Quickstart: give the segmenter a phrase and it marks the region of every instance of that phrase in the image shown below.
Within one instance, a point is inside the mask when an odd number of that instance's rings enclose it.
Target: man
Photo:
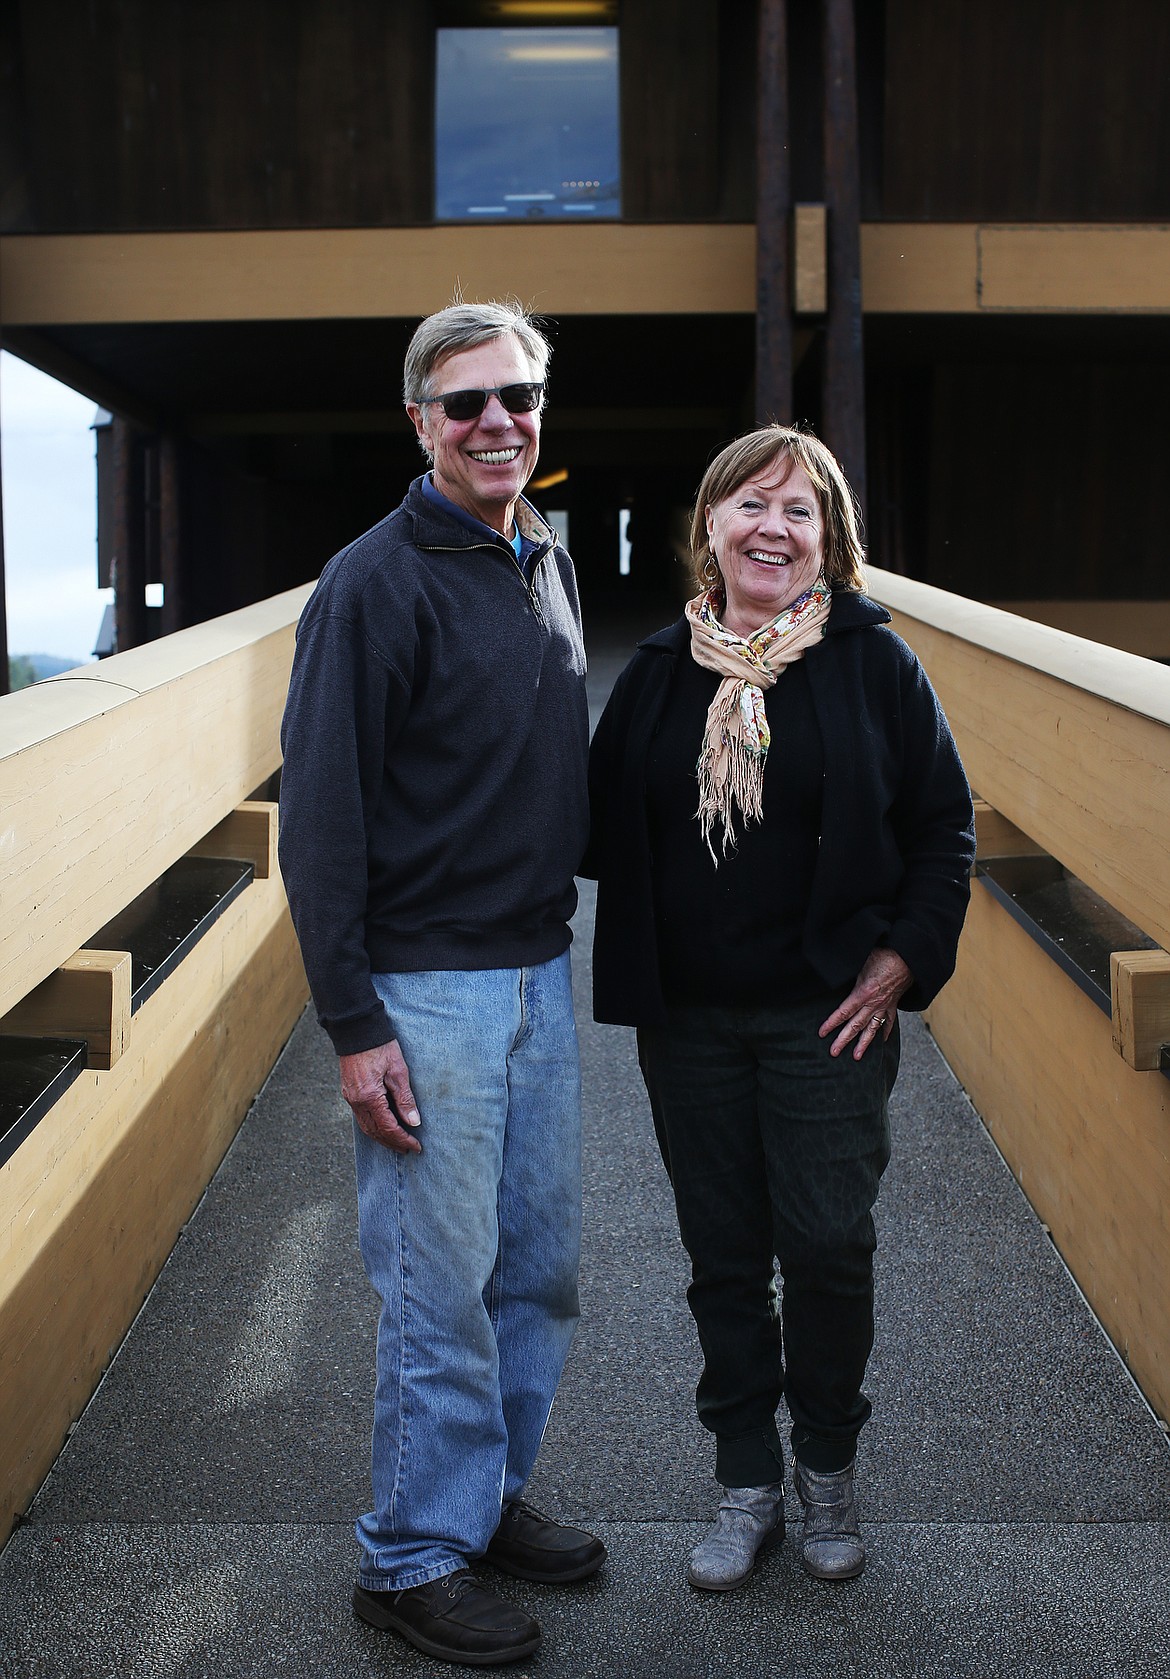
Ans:
[[[404,401],[432,470],[411,485],[401,507],[329,562],[301,619],[285,718],[280,859],[316,1008],[339,1056],[342,1093],[354,1113],[360,1240],[365,1269],[381,1299],[372,1455],[374,1508],[356,1523],[361,1556],[353,1607],[361,1618],[440,1658],[491,1666],[530,1654],[541,1638],[537,1622],[477,1581],[468,1565],[479,1557],[525,1580],[570,1581],[594,1574],[606,1555],[600,1540],[542,1517],[522,1500],[576,1322],[580,1207],[580,1093],[568,957],[575,871],[587,835],[585,663],[572,561],[521,493],[536,464],[549,344],[517,306],[454,304],[421,323],[406,354]]]

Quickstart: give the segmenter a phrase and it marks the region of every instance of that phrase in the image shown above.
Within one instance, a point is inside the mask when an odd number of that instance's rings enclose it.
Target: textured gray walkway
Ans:
[[[911,1022],[894,1110],[895,1156],[880,1200],[879,1327],[869,1386],[876,1414],[863,1439],[859,1487],[872,1561],[859,1582],[833,1587],[805,1578],[790,1546],[770,1553],[743,1592],[712,1599],[685,1587],[682,1561],[712,1506],[711,1453],[692,1413],[698,1353],[684,1301],[685,1270],[628,1033],[589,1025],[587,897],[575,945],[587,1106],[583,1320],[530,1494],[538,1505],[597,1528],[610,1544],[610,1563],[593,1583],[558,1589],[506,1584],[545,1624],[542,1653],[514,1671],[558,1679],[711,1679],[724,1674],[834,1679],[994,1679],[1165,1679],[1170,1673],[1170,1450],[924,1030]],[[31,1513],[0,1558],[0,1674],[17,1679],[233,1679],[237,1677],[427,1675],[453,1672],[354,1622],[349,1609],[353,1513],[364,1507],[374,1308],[356,1253],[349,1126],[326,1040],[304,1019]]]

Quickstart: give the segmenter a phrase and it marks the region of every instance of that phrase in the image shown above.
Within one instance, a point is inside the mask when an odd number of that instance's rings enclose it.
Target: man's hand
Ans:
[[[818,1031],[821,1039],[840,1028],[830,1050],[830,1055],[838,1056],[855,1040],[853,1058],[859,1061],[880,1032],[885,1041],[893,1031],[898,1000],[913,982],[913,976],[903,959],[891,949],[878,947],[870,953],[852,990],[839,1007],[824,1021]]]
[[[409,1073],[396,1039],[370,1050],[339,1056],[342,1094],[352,1111],[357,1124],[365,1135],[399,1152],[421,1152],[420,1144],[407,1128],[419,1127],[420,1118],[410,1084]]]

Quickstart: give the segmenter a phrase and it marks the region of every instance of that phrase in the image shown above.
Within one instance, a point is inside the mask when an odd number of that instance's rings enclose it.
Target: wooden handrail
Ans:
[[[76,952],[92,935],[241,803],[280,765],[278,737],[298,615],[312,586],[306,585],[253,606],[0,699],[0,1016]]]
[[[894,614],[894,626],[917,651],[941,697],[974,788],[996,809],[1163,947],[1170,948],[1170,668],[874,568],[869,570],[869,591]]]

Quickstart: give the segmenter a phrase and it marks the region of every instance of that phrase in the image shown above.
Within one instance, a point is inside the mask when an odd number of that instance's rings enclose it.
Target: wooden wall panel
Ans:
[[[21,14],[17,7],[10,4],[0,10],[0,229],[31,226],[28,192],[28,134],[24,95],[24,57]]]
[[[939,1045],[1093,1308],[1149,1400],[1163,1417],[1170,1417],[1170,1084],[1160,1073],[1133,1071],[1112,1048],[1110,1021],[984,890],[975,885],[955,976],[929,1011],[928,1020]]]
[[[621,11],[622,217],[632,220],[668,221],[713,219],[718,194],[718,132],[717,117],[719,50],[718,10],[715,0],[626,0]],[[755,97],[755,53],[744,66],[743,101],[749,104]]]
[[[733,4],[718,5],[718,61],[717,130],[713,142],[718,173],[717,204],[713,220],[754,223],[757,211],[756,124],[756,100],[754,93],[758,47],[758,7],[754,0],[738,0]],[[790,19],[794,9],[790,0],[787,9]],[[681,212],[689,218],[691,210]]]
[[[1161,0],[887,0],[883,212],[890,219],[982,220],[1165,220],[1170,214],[1170,122],[1165,91],[1170,78],[1170,8]]]
[[[441,9],[429,0],[215,0],[13,0],[0,22],[0,91],[8,92],[0,116],[0,230],[35,232],[418,225],[432,219],[434,34]],[[631,221],[746,220],[753,217],[755,4],[720,7],[715,0],[625,0],[621,14],[623,213]]]
[[[213,5],[164,0],[20,0],[5,31],[9,56],[18,55],[24,105],[22,191],[3,226],[55,230],[411,224],[431,217],[433,20],[429,0],[386,6],[375,0],[219,0]]]
[[[110,1073],[84,1072],[0,1170],[0,1522],[0,1545],[35,1492],[127,1329],[304,1006],[307,989],[279,875],[248,887],[134,1018],[128,1051]]]
[[[12,231],[417,225],[432,217],[433,0],[13,0],[0,11],[0,230]],[[1156,0],[876,0],[859,9],[858,39],[865,215],[889,219],[1164,220],[1170,217],[1170,8]],[[753,216],[755,6],[751,0],[623,0],[621,29],[624,216],[632,220],[744,220]],[[797,198],[820,198],[818,8],[792,6],[794,191]]]

